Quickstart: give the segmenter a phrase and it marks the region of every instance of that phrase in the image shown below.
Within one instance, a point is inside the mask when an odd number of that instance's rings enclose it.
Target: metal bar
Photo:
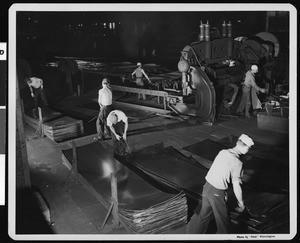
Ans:
[[[165,97],[169,94],[168,93],[164,91],[158,91],[154,90],[142,89],[130,87],[120,86],[114,85],[110,85],[111,89],[117,91],[121,91],[133,93],[143,93],[147,95],[149,95]]]
[[[107,221],[111,213],[113,208],[114,208],[114,203],[111,203],[110,207],[106,216],[102,224],[101,229],[102,230],[106,224]]]
[[[117,183],[117,179],[113,173],[111,173],[111,186],[112,200],[114,207],[113,205],[112,212],[113,218],[116,227],[119,227],[120,222],[119,218],[118,205],[118,200]]]
[[[43,121],[42,114],[42,110],[39,106],[38,108],[39,120],[39,125],[38,130],[40,128],[41,137],[44,137],[44,132]]]
[[[144,105],[140,105],[128,103],[117,101],[113,101],[113,105],[115,104],[118,109],[122,109],[122,107],[125,107],[138,109],[151,112],[158,113],[164,113],[166,114],[171,112],[169,111],[167,111],[165,107],[165,109],[162,109],[151,107]]]
[[[74,174],[76,181],[77,183],[78,181],[78,174],[77,161],[78,163],[77,158],[77,152],[75,142],[71,142],[72,147],[73,163]]]
[[[31,188],[31,183],[29,169],[28,156],[27,151],[27,147],[25,137],[24,127],[23,120],[24,118],[21,109],[21,100],[19,90],[19,83],[17,78],[16,83],[16,150],[17,156],[20,155],[20,159],[16,159],[16,165],[14,166],[21,166],[23,169],[21,174],[17,173],[17,179],[19,179],[19,183],[21,178],[23,183],[25,187]],[[18,184],[19,186],[22,184],[18,183]]]

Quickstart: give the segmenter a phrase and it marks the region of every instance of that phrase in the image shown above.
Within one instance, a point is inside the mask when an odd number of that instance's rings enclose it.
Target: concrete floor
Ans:
[[[68,142],[56,143],[48,138],[34,138],[34,131],[30,126],[25,126],[25,135],[26,139],[31,180],[31,184],[39,188],[48,203],[50,210],[52,226],[52,231],[56,234],[129,234],[124,228],[114,229],[108,233],[108,226],[101,230],[101,226],[106,215],[107,211],[87,189],[83,184],[77,183],[71,175],[69,170],[62,164],[61,150],[65,148],[69,148]],[[158,116],[130,124],[129,123],[128,142],[132,150],[136,150],[159,142],[163,142],[165,146],[172,146],[188,155],[190,153],[182,149],[182,148],[208,138],[212,140],[218,140],[231,135],[239,136],[244,133],[250,136],[256,141],[268,145],[276,147],[287,147],[289,137],[288,134],[259,129],[255,118],[230,120],[222,119],[218,120],[211,126],[207,126],[199,124],[191,124],[172,119],[169,119]],[[186,234],[193,225],[194,218],[185,226],[173,231],[166,232],[170,234]],[[87,137],[85,142],[93,141],[95,134]],[[211,163],[205,161],[202,165],[209,167]],[[110,144],[112,140],[107,140],[104,142]],[[289,163],[288,157],[284,163]],[[197,160],[197,155],[193,157]]]

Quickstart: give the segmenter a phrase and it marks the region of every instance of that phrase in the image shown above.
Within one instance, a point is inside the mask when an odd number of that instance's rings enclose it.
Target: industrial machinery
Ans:
[[[193,117],[198,121],[207,122],[211,125],[215,120],[216,115],[229,110],[226,104],[230,104],[230,112],[233,114],[239,100],[238,92],[246,72],[251,65],[255,64],[259,66],[259,76],[256,80],[262,80],[262,85],[272,84],[274,81],[275,60],[279,52],[279,43],[276,37],[267,32],[263,32],[251,37],[238,37],[233,40],[232,33],[232,23],[223,21],[221,34],[217,28],[212,28],[207,20],[207,24],[200,23],[200,32],[198,40],[184,47],[181,53],[177,71],[167,69],[155,64],[143,64],[143,67],[151,79],[151,83],[142,88],[135,86],[131,77],[132,72],[136,68],[135,64],[129,62],[115,63],[105,63],[92,61],[76,60],[81,76],[81,85],[82,92],[86,91],[90,88],[99,89],[99,80],[105,77],[110,78],[115,101],[126,103],[133,103],[138,105],[159,107],[169,111],[171,110],[185,119]],[[138,101],[134,101],[132,95],[127,95],[127,93],[143,93],[149,97],[153,98],[157,97],[156,102]],[[70,69],[66,75],[66,81],[70,80]],[[63,65],[56,65],[61,69]],[[226,109],[219,109],[224,106]],[[159,103],[163,100],[162,105]]]
[[[262,67],[262,80],[272,79],[272,75],[270,69],[273,65],[275,56],[278,55],[279,47],[277,39],[271,34],[263,33],[251,38],[241,37],[243,38],[232,39],[232,26],[230,22],[226,24],[224,20],[222,27],[222,36],[216,28],[210,29],[209,23],[205,24],[201,22],[200,27],[200,32],[198,41],[192,43],[183,48],[178,65],[178,69],[182,74],[182,97],[181,101],[173,104],[174,110],[181,114],[192,115],[202,118],[207,121],[213,122],[219,106],[227,102],[234,103],[236,97],[239,89],[239,86],[242,82],[246,71],[252,64],[256,64]],[[262,39],[261,36],[268,39]]]

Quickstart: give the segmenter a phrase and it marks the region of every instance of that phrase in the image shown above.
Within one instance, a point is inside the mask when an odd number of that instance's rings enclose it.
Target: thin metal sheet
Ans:
[[[183,190],[191,197],[197,197],[201,199],[202,188],[205,182],[205,177],[208,170],[190,158],[188,158],[172,147],[163,148],[160,144],[147,147],[139,151],[134,152],[130,161],[120,160],[129,167],[134,167],[148,175],[155,181],[166,184],[179,190]],[[275,208],[282,209],[286,208],[286,202],[288,199],[288,194],[281,194],[265,192],[254,190],[248,187],[244,187],[243,192],[244,198],[251,215],[243,214],[239,214],[233,210],[236,205],[236,200],[233,193],[232,188],[229,188],[229,207],[231,210],[232,221],[237,220],[237,224],[243,224],[250,228],[254,231],[259,232],[266,229],[271,225],[275,224],[274,218],[278,212],[271,212]],[[281,219],[277,219],[276,223],[280,224],[289,218],[288,212],[283,212],[281,215]]]
[[[247,183],[250,186],[257,189],[272,192],[287,192],[289,188],[289,173],[288,168],[267,159],[262,159],[254,156],[250,154],[247,154],[240,157],[243,162],[244,170],[244,174],[243,181]],[[221,150],[227,148],[219,143],[208,139],[189,146],[184,147],[184,149],[192,153],[207,159],[213,161],[214,159]]]
[[[111,203],[111,186],[110,177],[111,173],[115,174],[117,178],[118,198],[119,212],[127,228],[136,233],[160,233],[166,230],[185,224],[187,220],[187,202],[184,193],[180,193],[172,194],[161,190],[153,186],[136,174],[120,163],[109,153],[104,149],[100,142],[95,142],[90,144],[83,146],[77,148],[77,161],[79,174],[85,178],[93,187],[98,194],[106,201],[108,205]],[[62,151],[65,158],[72,164],[72,149]]]

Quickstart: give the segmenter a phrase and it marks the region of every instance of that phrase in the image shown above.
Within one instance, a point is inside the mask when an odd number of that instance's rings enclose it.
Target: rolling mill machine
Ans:
[[[178,102],[173,104],[174,109],[179,113],[200,117],[208,121],[213,122],[219,106],[229,102],[234,103],[236,97],[239,89],[239,85],[243,80],[245,73],[251,64],[256,64],[262,67],[263,79],[272,79],[272,71],[269,67],[274,65],[274,57],[278,55],[279,47],[277,39],[271,34],[266,32],[260,33],[253,38],[244,37],[235,39],[232,38],[232,25],[230,21],[226,24],[225,20],[222,25],[222,31],[221,35],[216,27],[211,29],[208,20],[205,25],[201,21],[198,41],[194,42],[189,45],[185,46],[181,52],[180,60],[178,64],[178,69],[182,74],[182,102]]]

